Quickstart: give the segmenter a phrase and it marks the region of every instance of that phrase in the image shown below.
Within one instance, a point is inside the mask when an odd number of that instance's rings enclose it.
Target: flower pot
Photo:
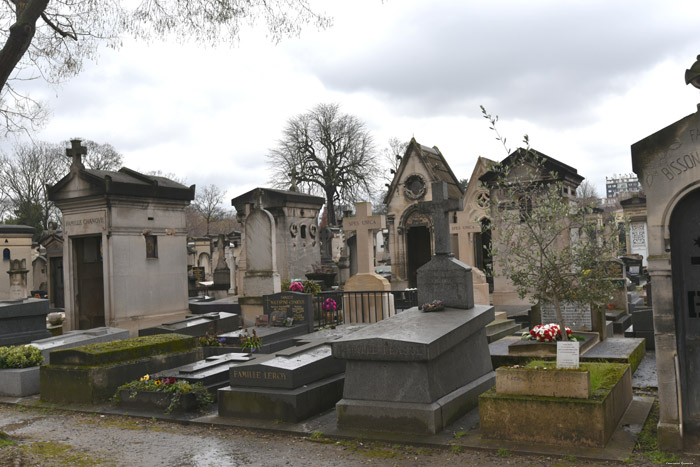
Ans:
[[[132,391],[128,389],[121,389],[119,392],[119,407],[130,411],[135,410],[150,412],[165,412],[170,405],[172,401],[173,394],[161,391]],[[179,403],[173,409],[171,413],[177,413],[194,412],[199,408],[195,394],[191,393],[186,393],[181,395]]]

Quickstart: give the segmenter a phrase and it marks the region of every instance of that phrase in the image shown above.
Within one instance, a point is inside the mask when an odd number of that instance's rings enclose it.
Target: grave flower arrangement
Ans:
[[[292,281],[286,280],[281,282],[281,291],[291,291],[303,293],[308,293],[314,295],[321,291],[321,287],[315,282],[310,280],[302,281]]]
[[[327,298],[323,303],[322,307],[324,311],[329,312],[333,311],[332,312],[336,311],[337,307],[337,304],[335,300],[331,298]]]
[[[213,397],[201,383],[191,383],[184,380],[178,380],[174,378],[165,378],[152,375],[146,374],[137,381],[133,381],[125,384],[119,387],[113,399],[115,402],[119,402],[121,390],[128,390],[129,398],[136,398],[139,392],[156,392],[165,393],[170,395],[170,404],[166,407],[165,412],[169,414],[180,404],[182,397],[186,394],[193,394],[197,402],[197,407],[200,408],[213,403]]]
[[[440,311],[444,310],[445,307],[443,301],[439,300],[435,300],[431,302],[423,304],[420,308],[425,312],[433,312]]]
[[[551,342],[562,339],[561,332],[559,325],[554,323],[543,325],[535,325],[530,332],[530,338],[542,342]],[[568,338],[572,338],[572,330],[568,327],[564,327]]]
[[[303,293],[304,289],[304,287],[302,283],[297,281],[293,281],[289,286],[289,290],[291,291]]]
[[[0,369],[19,369],[32,367],[40,365],[44,360],[42,353],[38,348],[30,345],[23,345],[19,346],[0,347]]]
[[[241,349],[246,350],[252,353],[254,352],[262,346],[262,340],[256,333],[255,329],[252,330],[252,334],[246,329],[244,329],[243,333],[240,335]]]
[[[217,333],[210,333],[208,330],[205,336],[199,338],[198,340],[200,347],[222,347],[226,340],[225,338],[219,338]]]

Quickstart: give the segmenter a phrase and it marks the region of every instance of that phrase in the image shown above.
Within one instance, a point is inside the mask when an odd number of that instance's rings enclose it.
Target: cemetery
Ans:
[[[576,190],[585,178],[574,168],[528,147],[518,149],[499,162],[480,157],[466,186],[459,182],[441,151],[410,140],[387,188],[384,214],[364,200],[346,208],[338,224],[320,226],[324,198],[300,192],[294,184],[289,190],[259,187],[232,199],[242,231],[187,240],[185,213],[197,190],[169,179],[124,168],[117,171],[88,170],[82,162],[87,150],[79,140],[71,140],[69,173],[48,189],[49,197],[63,214],[62,237],[48,241],[63,266],[50,269],[47,298],[34,298],[30,228],[1,226],[0,237],[8,240],[3,259],[7,275],[0,280],[0,403],[17,403],[164,418],[199,423],[298,432],[314,427],[330,436],[454,445],[449,433],[465,433],[458,446],[491,449],[507,446],[522,453],[538,453],[566,445],[584,458],[624,460],[658,399],[658,444],[667,451],[683,451],[700,422],[700,396],[697,381],[700,291],[694,290],[700,278],[700,171],[700,110],[631,145],[633,169],[644,187],[644,195],[623,201],[616,218],[576,204]],[[559,204],[567,208],[560,218],[549,214],[546,228],[560,229],[537,254],[561,261],[544,272],[513,244],[542,210]],[[535,284],[524,277],[539,275]]]

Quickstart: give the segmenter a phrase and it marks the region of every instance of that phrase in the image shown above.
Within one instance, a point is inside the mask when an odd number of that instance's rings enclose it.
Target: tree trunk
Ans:
[[[9,35],[5,44],[0,52],[0,89],[4,88],[10,76],[17,65],[28,49],[34,36],[36,29],[36,22],[46,8],[49,0],[29,0],[16,2],[17,8],[17,21],[11,26]]]
[[[336,226],[337,224],[336,216],[333,201],[333,196],[334,194],[333,187],[325,189],[326,197],[326,202],[327,222],[329,226]]]
[[[566,331],[564,320],[562,315],[560,303],[558,297],[555,296],[553,299],[554,306],[557,319],[557,323],[559,326],[563,341],[568,341],[568,337]]]

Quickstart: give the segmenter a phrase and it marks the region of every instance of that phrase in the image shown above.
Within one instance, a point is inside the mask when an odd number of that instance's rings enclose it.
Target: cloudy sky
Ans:
[[[36,139],[55,142],[77,136],[112,145],[125,155],[124,166],[141,171],[162,170],[201,187],[213,183],[226,190],[228,200],[253,188],[270,184],[265,155],[280,137],[286,120],[322,102],[336,102],[365,122],[380,150],[393,137],[439,147],[458,178],[470,177],[478,155],[500,161],[506,154],[483,119],[479,106],[500,117],[500,130],[514,150],[528,133],[533,148],[575,167],[604,194],[605,176],[631,172],[630,145],[696,110],[700,91],[684,84],[684,72],[700,53],[700,1],[553,0],[317,0],[316,7],[334,17],[334,27],[321,31],[306,28],[300,38],[287,39],[276,46],[266,38],[264,28],[244,29],[239,44],[212,49],[166,42],[146,44],[127,41],[119,51],[104,50],[96,63],[87,63],[84,72],[59,88],[40,91],[53,110],[53,117]]]

